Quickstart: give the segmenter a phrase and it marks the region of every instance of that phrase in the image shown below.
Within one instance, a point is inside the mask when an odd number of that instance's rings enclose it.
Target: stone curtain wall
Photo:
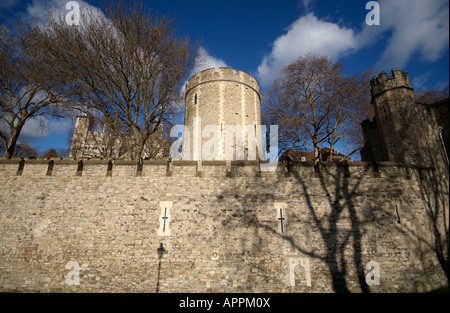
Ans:
[[[408,167],[398,163],[377,163],[353,162],[349,167],[323,163],[317,170],[309,163],[286,167],[280,164],[276,172],[259,172],[255,162],[172,162],[144,161],[141,172],[135,163],[120,161],[114,162],[87,160],[81,164],[73,160],[55,160],[50,167],[48,160],[28,160],[20,166],[19,160],[0,160],[0,291],[84,292],[408,292],[431,290],[449,284],[440,262],[448,255],[446,249],[438,251],[445,235],[441,210],[431,219],[442,195],[448,203],[448,194],[434,193],[430,170]]]

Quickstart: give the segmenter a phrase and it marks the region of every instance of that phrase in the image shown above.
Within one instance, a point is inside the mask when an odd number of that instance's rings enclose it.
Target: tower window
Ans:
[[[195,94],[194,100],[194,104],[197,104],[197,94]]]

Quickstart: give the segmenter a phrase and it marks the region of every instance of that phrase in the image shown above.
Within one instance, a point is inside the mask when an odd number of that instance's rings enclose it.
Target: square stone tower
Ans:
[[[88,136],[92,131],[93,124],[94,122],[93,118],[83,115],[77,116],[73,137],[71,144],[69,157],[79,157],[83,156],[83,151],[85,150],[85,146],[87,142]]]

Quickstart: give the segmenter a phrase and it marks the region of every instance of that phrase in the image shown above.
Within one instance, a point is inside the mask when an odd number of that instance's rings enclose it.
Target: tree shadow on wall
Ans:
[[[331,277],[333,291],[341,293],[351,292],[348,287],[347,280],[349,266],[353,265],[358,277],[359,285],[362,292],[371,292],[365,281],[364,265],[362,259],[362,245],[361,238],[364,231],[364,224],[373,222],[373,218],[369,215],[366,220],[361,220],[356,213],[355,208],[361,199],[358,193],[361,181],[367,176],[371,175],[371,167],[367,167],[364,172],[357,178],[348,178],[344,166],[333,166],[335,172],[330,171],[328,166],[320,167],[320,172],[310,173],[304,177],[304,173],[294,170],[293,166],[289,165],[284,172],[278,173],[278,180],[271,186],[265,186],[267,190],[275,190],[281,188],[286,188],[286,182],[290,181],[296,190],[291,190],[300,198],[308,213],[308,219],[313,232],[318,233],[325,249],[319,252],[313,247],[307,247],[302,236],[290,235],[284,236],[280,235],[274,219],[270,221],[259,218],[254,211],[242,206],[235,215],[241,218],[240,224],[253,229],[253,235],[260,239],[256,240],[262,245],[264,235],[276,236],[280,238],[297,252],[310,258],[319,260],[327,264],[329,273]],[[306,212],[290,206],[289,211],[289,221],[294,221],[302,218],[299,214]],[[286,194],[281,197],[268,194],[264,201],[282,201]],[[350,227],[344,228],[340,224],[350,221]],[[346,250],[353,251],[352,259],[349,259]],[[255,196],[250,192],[242,197],[250,198]],[[232,223],[226,226],[232,228],[240,226]],[[318,201],[317,194],[325,198]]]
[[[308,214],[307,219],[312,230],[320,240],[320,244],[325,248],[319,249],[306,245],[304,236],[298,234],[283,236],[279,234],[275,220],[268,220],[257,216],[254,209],[250,209],[241,203],[239,210],[234,215],[240,217],[239,225],[231,223],[225,225],[231,229],[243,226],[253,230],[251,235],[256,237],[255,252],[262,247],[265,235],[276,236],[293,248],[298,253],[320,261],[326,264],[331,280],[333,291],[339,293],[347,293],[355,289],[349,285],[350,280],[354,281],[356,275],[359,290],[364,293],[372,292],[366,281],[365,267],[369,257],[363,254],[377,245],[376,239],[371,239],[372,235],[368,230],[381,225],[387,229],[398,230],[405,234],[404,225],[399,226],[397,217],[391,207],[387,208],[380,205],[384,200],[374,198],[382,194],[387,193],[386,199],[401,200],[404,180],[395,180],[392,186],[385,181],[378,191],[377,183],[371,183],[370,187],[376,190],[369,191],[363,181],[374,180],[373,176],[377,176],[371,164],[367,163],[365,167],[357,173],[350,173],[347,165],[329,164],[323,163],[312,173],[305,175],[305,171],[296,171],[297,165],[288,165],[285,173],[278,173],[278,180],[270,186],[266,185],[266,190],[275,190],[286,187],[288,180],[296,189],[291,192],[296,193],[303,208],[289,207],[289,221],[296,221],[306,219],[301,214]],[[436,226],[435,233],[436,244],[428,243],[439,254],[438,258],[444,265],[448,257],[445,260],[442,236]],[[284,201],[284,197],[291,200],[290,195],[286,193],[281,195],[266,195],[260,202]],[[432,220],[442,207],[438,206],[429,211]],[[248,198],[259,196],[250,191],[242,196]],[[249,280],[253,279],[249,273]],[[267,277],[267,281],[274,278]],[[448,245],[448,232],[446,238]],[[412,231],[408,235],[413,236]],[[435,196],[439,196],[438,191]]]
[[[418,138],[426,138],[427,144],[427,149],[421,149],[417,148],[412,151],[406,151],[400,148],[401,146],[408,147],[416,144],[400,135],[410,133],[411,121],[419,121],[410,115],[415,114],[424,125],[436,125],[427,109],[423,108],[417,103],[419,113],[423,109],[428,112],[423,111],[417,115],[418,110],[410,110],[402,109],[398,111],[400,123],[395,131],[391,129],[394,127],[393,123],[387,123],[386,126],[391,132],[396,133],[398,137],[389,138],[387,144],[391,146],[393,159],[404,160],[411,156],[413,164],[418,164],[412,174],[418,176],[414,178],[418,181],[419,194],[422,204],[428,218],[428,222],[432,229],[432,236],[428,237],[423,233],[418,232],[415,228],[410,225],[402,225],[402,229],[410,236],[428,248],[433,251],[447,279],[447,287],[449,283],[449,219],[448,212],[449,205],[448,201],[449,191],[449,186],[448,175],[446,179],[441,176],[440,172],[445,172],[448,174],[448,165],[446,167],[440,140],[435,133],[427,134],[426,127],[424,130],[418,129]],[[440,157],[442,163],[438,164]]]
[[[363,221],[357,215],[355,209],[358,189],[364,177],[370,176],[371,168],[367,167],[362,175],[358,178],[349,178],[344,165],[335,167],[336,171],[334,173],[330,170],[332,167],[319,165],[314,174],[316,178],[309,178],[302,177],[299,171],[292,170],[292,166],[288,166],[288,170],[298,183],[307,208],[314,224],[312,226],[318,230],[321,238],[326,247],[324,255],[316,255],[315,257],[320,259],[326,263],[332,280],[332,287],[335,292],[344,293],[350,292],[347,285],[348,267],[352,262],[356,272],[360,288],[362,292],[371,292],[365,281],[364,265],[362,261],[362,245],[361,238],[364,231],[364,224],[373,220]],[[326,196],[324,207],[329,209],[328,210],[318,207],[310,189],[310,183],[311,179],[319,181],[316,187],[320,186],[322,195]],[[353,242],[353,259],[348,259],[345,255],[345,251]],[[295,239],[291,237],[286,237],[290,242],[298,251],[302,252],[298,244],[295,244]],[[341,228],[338,223],[350,220],[350,228]]]
[[[448,286],[450,282],[449,275],[449,236],[448,213],[449,204],[446,200],[445,195],[448,197],[449,192],[448,187],[448,181],[446,182],[433,171],[426,173],[419,169],[418,178],[420,193],[420,197],[427,216],[432,227],[433,235],[431,238],[427,238],[425,235],[418,232],[412,227],[407,227],[406,230],[410,236],[416,239],[434,252],[439,264],[446,276]]]

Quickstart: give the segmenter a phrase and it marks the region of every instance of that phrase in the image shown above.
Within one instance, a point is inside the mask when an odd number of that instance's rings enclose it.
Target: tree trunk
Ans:
[[[11,129],[11,135],[6,145],[6,149],[5,153],[3,157],[7,159],[11,159],[14,153],[17,141],[24,124],[23,122],[18,122],[18,123],[15,127]]]
[[[140,140],[140,144],[137,147],[136,152],[135,159],[138,160],[142,157],[142,155],[144,148],[145,143],[142,142],[142,140]]]
[[[335,139],[333,138],[330,144],[330,153],[328,158],[329,159],[327,160],[331,162],[333,157],[334,141]]]
[[[319,148],[318,145],[318,135],[316,134],[314,134],[312,138],[313,142],[314,150],[314,165],[315,165],[319,162],[320,154]]]

